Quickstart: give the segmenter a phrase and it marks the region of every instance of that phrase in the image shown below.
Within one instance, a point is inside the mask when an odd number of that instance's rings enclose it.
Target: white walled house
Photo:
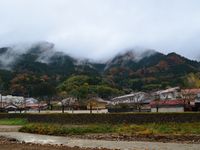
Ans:
[[[164,106],[160,107],[159,106],[158,111],[157,110],[157,108],[151,108],[151,112],[180,112],[184,112],[184,107],[183,106],[169,107],[162,107]]]
[[[183,99],[178,99],[174,100],[161,100],[157,101],[157,100],[151,102],[150,104],[151,108],[151,112],[184,112],[185,110],[185,103]]]

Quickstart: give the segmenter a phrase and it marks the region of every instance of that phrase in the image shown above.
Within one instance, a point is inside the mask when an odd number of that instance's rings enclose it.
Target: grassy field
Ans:
[[[175,134],[184,135],[191,134],[200,135],[200,123],[176,123],[156,124],[152,123],[148,124],[143,124],[139,125],[133,124],[121,124],[117,125],[103,124],[80,125],[68,125],[48,124],[39,124],[36,123],[32,124],[28,124],[23,126],[20,130],[22,132],[36,133],[40,134],[57,135],[81,135],[91,133],[115,133],[119,134],[140,135],[147,135],[168,134],[172,134],[177,135]]]
[[[16,118],[12,118],[10,119],[0,119],[0,125],[24,125],[28,123],[26,119]]]

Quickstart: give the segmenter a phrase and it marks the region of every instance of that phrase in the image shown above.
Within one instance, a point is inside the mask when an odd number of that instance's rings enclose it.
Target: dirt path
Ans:
[[[200,148],[200,144],[191,144],[171,143],[151,142],[143,142],[129,141],[131,142],[123,141],[114,141],[98,140],[94,140],[80,139],[65,137],[54,136],[40,135],[24,133],[14,132],[0,132],[0,136],[17,139],[17,140],[26,142],[27,143],[47,144],[51,144],[55,145],[56,144],[60,145],[61,144],[66,146],[73,147],[77,146],[83,148],[98,148],[102,147],[104,148],[111,149],[138,150],[187,150],[199,150]]]

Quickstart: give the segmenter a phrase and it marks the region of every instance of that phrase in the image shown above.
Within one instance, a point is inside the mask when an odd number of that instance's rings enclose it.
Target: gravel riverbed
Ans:
[[[74,147],[70,147],[62,145],[57,145],[41,144],[37,144],[21,142],[16,140],[17,139],[10,138],[0,137],[0,149],[3,150],[108,150],[110,149],[100,148],[102,149],[96,148],[86,148]]]

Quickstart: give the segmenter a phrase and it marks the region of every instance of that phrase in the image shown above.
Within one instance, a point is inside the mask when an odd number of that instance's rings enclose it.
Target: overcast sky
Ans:
[[[21,44],[32,43],[40,41],[48,41],[54,43],[57,49],[64,51],[72,55],[77,56],[96,59],[101,59],[108,58],[113,55],[126,49],[138,48],[153,49],[166,53],[174,51],[190,58],[200,58],[200,0],[0,0],[0,47],[15,44]]]

